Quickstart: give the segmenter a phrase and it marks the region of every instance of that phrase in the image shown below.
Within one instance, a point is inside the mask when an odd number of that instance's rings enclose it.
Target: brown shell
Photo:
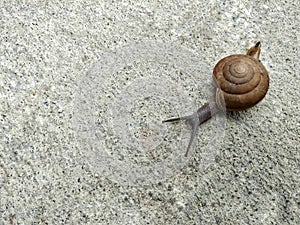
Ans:
[[[220,60],[216,65],[213,71],[213,79],[217,87],[216,100],[219,108],[224,108],[222,102],[225,102],[227,111],[237,111],[246,109],[256,105],[259,101],[263,99],[267,92],[269,85],[269,78],[268,73],[264,66],[257,60],[249,55],[235,54],[226,57]]]

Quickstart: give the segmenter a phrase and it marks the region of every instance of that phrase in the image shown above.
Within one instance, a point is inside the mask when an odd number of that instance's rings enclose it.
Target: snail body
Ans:
[[[220,60],[213,69],[213,81],[216,88],[215,98],[201,107],[196,112],[191,115],[182,117],[174,118],[163,121],[164,122],[171,122],[183,120],[187,122],[192,128],[192,132],[190,141],[185,155],[187,156],[198,130],[199,125],[208,120],[220,110],[227,111],[238,111],[247,109],[252,107],[262,100],[265,96],[268,90],[269,84],[269,77],[267,71],[259,59],[261,48],[260,42],[257,42],[253,47],[249,49],[245,55],[239,54],[230,55]]]

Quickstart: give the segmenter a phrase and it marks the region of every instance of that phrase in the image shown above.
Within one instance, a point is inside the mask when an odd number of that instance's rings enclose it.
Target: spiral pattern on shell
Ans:
[[[216,86],[217,86],[216,101],[219,108],[224,109],[224,103],[225,103],[227,111],[234,111],[243,110],[249,108],[253,106],[263,99],[267,92],[269,85],[269,78],[268,73],[264,66],[260,62],[254,58],[247,55],[237,54],[228,56],[220,60],[216,65],[213,71],[213,79]]]

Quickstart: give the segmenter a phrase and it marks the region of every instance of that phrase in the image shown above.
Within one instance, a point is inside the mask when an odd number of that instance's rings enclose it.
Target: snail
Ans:
[[[213,82],[216,89],[215,95],[213,99],[199,108],[196,112],[191,115],[175,118],[168,119],[161,122],[177,122],[181,120],[184,121],[191,126],[192,130],[190,140],[185,155],[187,156],[198,130],[199,125],[203,123],[209,119],[219,111],[238,111],[247,109],[254,106],[264,98],[268,90],[269,84],[269,77],[267,71],[259,59],[261,48],[261,43],[257,42],[254,46],[249,49],[246,54],[233,54],[221,59],[215,66],[213,70]]]

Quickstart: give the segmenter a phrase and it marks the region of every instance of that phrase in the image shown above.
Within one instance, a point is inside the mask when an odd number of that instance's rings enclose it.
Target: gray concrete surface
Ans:
[[[299,1],[196,1],[44,1],[35,0],[31,1],[0,1],[0,224],[202,224],[300,224],[300,175],[299,60]],[[217,61],[228,54],[243,53],[259,39],[262,43],[261,60],[270,73],[270,89],[264,100],[255,107],[244,112],[228,113],[226,117],[213,119],[201,127],[197,144],[187,159],[183,157],[188,136],[185,125],[165,125],[158,122],[163,118],[188,112],[204,102],[209,96],[212,69]],[[188,99],[193,105],[185,104]],[[161,75],[161,81],[154,80]]]

